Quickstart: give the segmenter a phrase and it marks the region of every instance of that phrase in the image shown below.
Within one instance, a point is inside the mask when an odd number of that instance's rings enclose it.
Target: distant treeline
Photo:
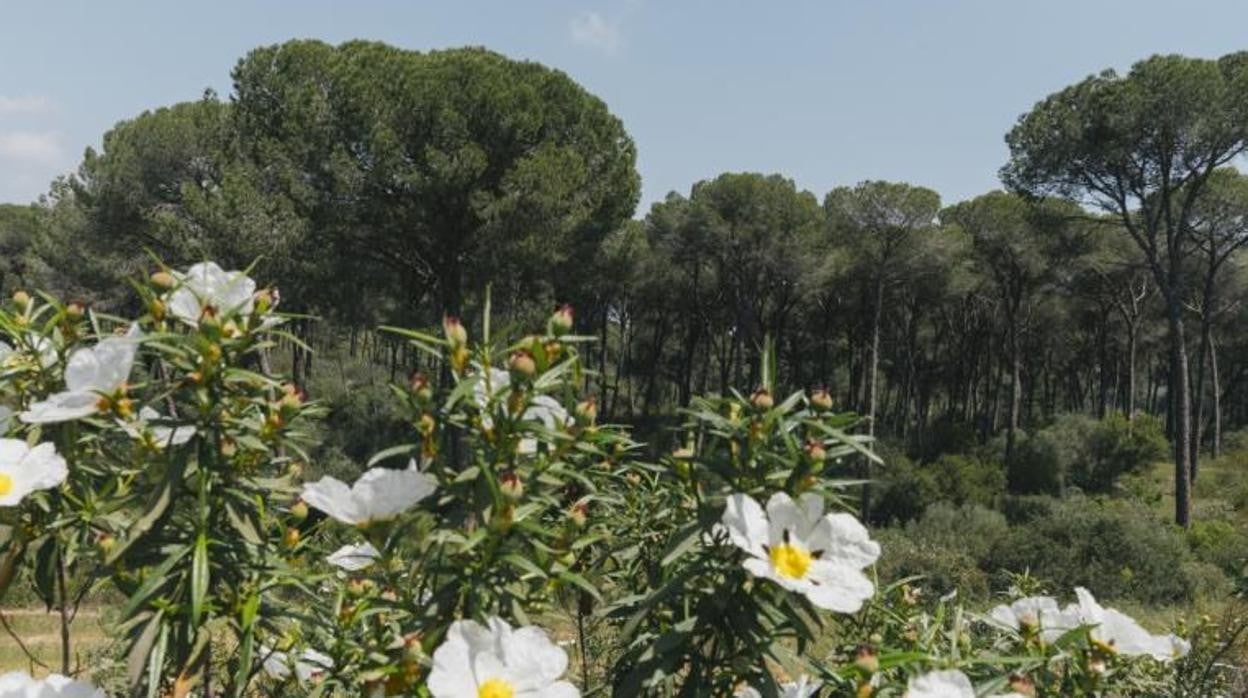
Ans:
[[[780,383],[795,388],[826,385],[845,406],[870,418],[864,427],[920,444],[937,425],[969,425],[985,438],[1005,431],[1007,459],[1019,430],[1042,425],[1059,412],[1164,414],[1176,456],[1177,520],[1188,522],[1188,490],[1202,445],[1216,452],[1223,430],[1248,423],[1248,335],[1233,330],[1247,319],[1242,247],[1248,240],[1248,178],[1232,168],[1248,142],[1248,53],[1207,60],[1162,55],[1140,62],[1125,76],[1106,71],[1050,96],[1022,117],[1007,137],[1012,157],[1001,172],[1006,188],[949,206],[930,188],[872,180],[817,196],[777,174],[726,173],[668,197],[634,220],[640,185],[633,141],[605,104],[558,71],[475,48],[421,53],[368,42],[294,42],[256,49],[236,64],[232,94],[158,109],[120,123],[33,207],[0,207],[0,272],[4,288],[48,288],[118,312],[126,278],[151,269],[150,253],[175,266],[209,257],[272,281],[291,300],[282,308],[322,318],[294,324],[302,335],[405,370],[412,358],[370,332],[379,324],[436,325],[444,313],[477,318],[489,287],[497,324],[544,316],[555,303],[573,303],[579,332],[601,338],[588,357],[597,374],[588,381],[605,417],[632,420],[670,414],[697,393],[755,386],[763,339],[775,341]],[[294,348],[295,378],[311,370],[311,359]]]

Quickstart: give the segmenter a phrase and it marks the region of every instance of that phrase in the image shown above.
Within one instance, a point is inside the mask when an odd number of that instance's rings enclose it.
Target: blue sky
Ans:
[[[672,189],[687,192],[692,183],[726,171],[780,172],[816,194],[865,179],[899,180],[931,186],[949,203],[993,189],[1006,154],[1002,138],[1019,114],[1050,92],[1106,67],[1121,69],[1150,54],[1174,52],[1209,57],[1248,48],[1248,4],[1240,0],[1049,0],[1045,2],[949,0],[738,2],[729,0],[473,1],[270,0],[197,2],[12,0],[0,16],[0,201],[33,201],[55,175],[69,171],[112,124],[149,108],[197,98],[207,86],[228,95],[230,68],[251,48],[292,38],[375,39],[416,50],[476,44],[559,68],[605,100],[637,141],[644,190],[641,213]]]

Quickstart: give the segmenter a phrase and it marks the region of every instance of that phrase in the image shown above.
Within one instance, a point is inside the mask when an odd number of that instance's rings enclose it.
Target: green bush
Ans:
[[[1207,582],[1198,583],[1187,568],[1193,557],[1179,534],[1149,510],[1128,502],[1109,500],[1103,501],[1078,497],[1054,503],[1051,511],[1011,530],[1008,535],[997,541],[985,562],[986,569],[1017,572],[1026,570],[1058,587],[1086,586],[1098,596],[1110,598],[1129,598],[1151,604],[1191,601],[1200,586],[1210,586]]]
[[[1109,491],[1119,476],[1141,470],[1166,456],[1168,448],[1162,421],[1157,416],[1142,414],[1130,421],[1115,412],[1094,425],[1083,450],[1069,462],[1070,483],[1087,491],[1100,492]]]
[[[990,507],[997,505],[1006,491],[1006,475],[1001,463],[989,459],[971,455],[961,455],[947,454],[928,467],[936,485],[939,498],[957,505],[974,504]]]
[[[929,505],[939,499],[939,489],[933,473],[899,453],[882,449],[881,453],[885,466],[879,469],[879,475],[872,489],[871,521],[877,524],[902,523],[918,518]]]
[[[989,591],[989,576],[980,565],[998,541],[1009,535],[1010,529],[1005,517],[999,512],[974,504],[958,506],[942,502],[930,506],[918,520],[912,521],[903,527],[879,532],[886,551],[880,562],[880,578],[891,580],[912,576],[923,576],[920,585],[943,594],[955,588],[968,598],[986,598]]]
[[[1042,434],[1031,436],[1023,436],[1017,441],[1014,456],[1008,464],[1007,474],[1009,492],[1016,494],[1045,494],[1056,495],[1061,491],[1063,462],[1055,441]]]
[[[906,531],[894,528],[878,531],[876,539],[885,551],[877,564],[879,579],[893,581],[915,576],[923,578],[916,584],[941,595],[956,588],[964,598],[975,599],[986,598],[989,592],[989,576],[976,565],[976,560],[965,551],[954,547],[937,547],[923,541],[911,539]]]
[[[915,463],[900,453],[884,452],[885,465],[881,470],[872,494],[872,521],[878,524],[903,523],[917,519],[932,505],[938,502],[948,502],[955,505],[976,504],[988,507],[996,506],[1005,492],[1006,483],[1004,470],[1000,463],[979,456],[946,454],[932,463]]]
[[[1082,414],[1063,414],[1050,425],[1018,441],[1015,457],[1009,466],[1009,491],[1020,494],[1060,494],[1069,486],[1088,492],[1102,493],[1110,491],[1120,476],[1136,472],[1165,457],[1167,450],[1163,423],[1152,415],[1139,415],[1133,422],[1118,413],[1099,421]]]
[[[1215,565],[1225,573],[1231,575],[1239,574],[1243,569],[1248,558],[1248,533],[1226,520],[1195,521],[1187,534],[1187,541],[1194,555],[1201,561]]]

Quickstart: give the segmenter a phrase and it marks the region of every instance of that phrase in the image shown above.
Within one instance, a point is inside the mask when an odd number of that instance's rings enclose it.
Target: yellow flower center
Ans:
[[[6,474],[0,473],[0,496],[4,496],[10,494],[13,489],[13,482],[10,476]]]
[[[799,579],[804,577],[813,560],[813,556],[804,549],[788,543],[784,543],[771,547],[769,554],[772,565],[779,575],[792,579]]]
[[[513,698],[514,694],[514,690],[510,683],[497,678],[491,678],[480,685],[478,691],[478,698]]]

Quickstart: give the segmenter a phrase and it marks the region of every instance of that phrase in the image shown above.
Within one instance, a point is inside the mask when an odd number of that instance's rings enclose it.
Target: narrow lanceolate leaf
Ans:
[[[208,556],[208,541],[206,533],[201,531],[196,541],[192,563],[191,588],[191,608],[192,624],[198,626],[203,616],[205,602],[210,582],[210,572]]]
[[[248,543],[254,545],[261,545],[263,541],[251,516],[247,513],[240,514],[236,511],[235,507],[227,503],[225,507],[227,518],[232,528]]]
[[[136,686],[141,679],[154,643],[161,629],[164,612],[162,609],[151,616],[131,647],[127,657],[127,683],[132,687]]]
[[[191,549],[186,546],[177,549],[171,554],[158,566],[150,572],[146,580],[127,601],[120,613],[121,618],[125,619],[131,617],[146,601],[153,593],[167,582],[167,577],[170,571]]]
[[[370,468],[382,461],[397,456],[404,456],[409,454],[417,449],[418,444],[404,444],[384,449],[371,457],[365,467]]]

